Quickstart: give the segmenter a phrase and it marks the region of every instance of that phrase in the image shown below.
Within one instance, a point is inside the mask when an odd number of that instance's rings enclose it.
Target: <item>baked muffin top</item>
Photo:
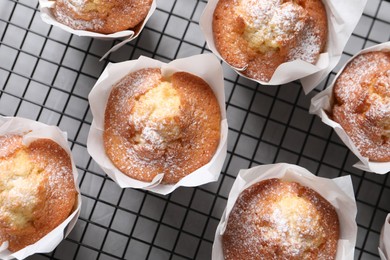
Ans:
[[[195,170],[208,163],[213,156],[219,144],[221,117],[219,104],[212,90],[204,80],[194,75],[184,72],[176,72],[169,79],[163,78],[160,69],[150,68],[130,73],[116,84],[111,91],[105,112],[104,133],[104,144],[106,153],[116,167],[125,174],[136,179],[149,182],[158,174],[164,173],[163,183],[171,184],[177,182],[182,178]]]
[[[339,223],[337,214],[333,206],[315,191],[309,188],[294,182],[288,182],[277,179],[268,179],[255,184],[243,191],[238,198],[229,216],[227,226],[223,238],[223,252],[226,259],[335,259],[339,234]]]
[[[362,54],[354,58],[344,69],[335,82],[333,90],[334,98],[334,103],[332,113],[332,118],[341,125],[361,154],[373,161],[385,162],[390,161],[390,60],[390,51],[378,51]]]
[[[118,0],[114,1],[110,0],[57,0],[53,9],[53,14],[58,21],[76,30],[86,30],[106,34],[114,33],[122,30],[133,29],[143,21],[146,17],[152,4],[153,0]]]
[[[257,80],[269,81],[277,67],[284,62],[300,59],[313,64],[317,62],[320,53],[324,50],[327,39],[327,21],[326,12],[321,0],[300,0],[296,1],[288,0],[264,0],[260,1],[252,0],[219,0],[214,12],[213,21],[213,31],[216,48],[224,60],[235,68],[239,68],[244,75]]]
[[[70,158],[64,149],[52,140],[46,139],[39,139],[31,143],[27,146],[23,145],[21,135],[12,134],[0,136],[0,244],[6,241],[9,242],[9,251],[14,252],[34,243],[44,236],[64,221],[71,213],[74,208],[76,201],[77,192],[75,186]]]

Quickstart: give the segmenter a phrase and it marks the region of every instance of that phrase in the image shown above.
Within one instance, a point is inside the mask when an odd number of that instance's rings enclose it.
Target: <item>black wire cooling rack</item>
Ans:
[[[215,230],[226,204],[228,193],[239,170],[262,164],[285,162],[301,165],[317,175],[332,178],[344,175],[352,175],[358,209],[357,221],[358,231],[355,259],[378,259],[378,246],[379,234],[385,218],[390,209],[390,181],[387,176],[363,172],[351,167],[358,160],[345,146],[330,128],[323,124],[319,118],[308,113],[310,99],[327,85],[347,59],[363,48],[390,40],[390,1],[370,0],[358,25],[350,39],[339,64],[324,82],[306,96],[297,82],[273,87],[256,84],[239,76],[224,64],[227,115],[229,124],[228,153],[219,181],[196,188],[180,188],[167,196],[162,196],[140,190],[130,189],[121,189],[111,181],[88,155],[86,147],[87,134],[92,120],[87,98],[92,87],[108,62],[118,62],[137,58],[143,55],[164,61],[209,52],[199,28],[199,18],[207,2],[203,0],[157,0],[157,9],[138,38],[110,55],[106,60],[99,62],[100,57],[117,42],[78,37],[43,23],[40,19],[37,0],[0,0],[0,114],[8,116],[21,116],[57,126],[68,133],[69,140],[79,173],[79,182],[82,194],[83,206],[79,220],[70,235],[52,253],[32,256],[31,259],[210,259]]]

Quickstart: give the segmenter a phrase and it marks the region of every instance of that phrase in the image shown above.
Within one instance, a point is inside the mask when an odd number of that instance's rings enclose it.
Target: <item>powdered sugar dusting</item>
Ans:
[[[89,21],[79,19],[75,19],[71,18],[67,15],[61,12],[59,12],[55,13],[57,14],[56,19],[60,22],[69,26],[72,28],[80,30],[90,30],[92,31],[101,29],[104,25],[104,21],[100,19],[93,19]]]
[[[314,64],[317,60],[318,58],[318,54],[319,54],[321,50],[321,46],[320,41],[319,32],[314,32],[315,28],[308,28],[310,29],[306,28],[301,32],[302,35],[301,40],[297,42],[297,45],[293,48],[289,50],[288,55],[288,60],[293,60],[300,59],[307,62]]]
[[[254,24],[252,25],[256,27],[261,27],[264,23],[268,23],[272,18],[273,16],[274,10],[278,8],[282,1],[280,0],[259,1],[253,0],[248,0],[246,1],[241,1],[240,4],[241,10],[241,15],[245,16],[245,17],[249,16],[249,22]]]
[[[267,52],[271,50],[276,50],[286,47],[289,51],[287,56],[287,60],[301,59],[311,63],[315,63],[321,50],[321,45],[319,35],[313,31],[316,30],[309,24],[312,22],[307,11],[299,5],[293,2],[285,2],[278,0],[259,1],[252,0],[248,1],[241,1],[237,12],[243,19],[246,23],[246,28],[243,36],[248,40],[250,48],[257,49],[262,52]]]
[[[0,219],[7,228],[15,228],[26,226],[33,216],[33,211],[36,205],[39,203],[38,192],[39,185],[42,180],[42,174],[40,174],[40,169],[36,168],[30,163],[25,163],[24,160],[28,159],[26,153],[17,153],[16,158],[10,158],[10,160],[0,160],[0,167],[1,176],[0,181],[0,203],[1,201],[0,210]]]
[[[299,6],[289,2],[283,4],[279,1],[272,0],[270,1],[259,1],[261,2],[250,0],[252,1],[242,1],[238,9],[239,15],[243,17],[247,25],[244,34],[244,36],[249,42],[252,48],[258,48],[262,51],[266,51],[270,48],[277,48],[292,37],[303,28],[303,23],[301,20],[304,9]]]
[[[66,9],[57,8],[55,11],[56,19],[60,22],[69,26],[75,29],[86,30],[97,31],[101,29],[105,25],[105,21],[101,19],[97,18],[93,19],[83,19],[74,17],[69,15],[65,10],[72,10],[76,13],[80,12],[87,4],[87,0],[72,0],[68,1],[62,1],[61,3],[65,5]]]
[[[334,120],[340,123],[364,157],[366,156],[375,161],[390,161],[390,144],[389,140],[390,118],[390,92],[389,88],[390,82],[390,53],[380,52],[372,52],[360,55],[350,62],[336,81],[334,90],[336,101],[333,111]]]
[[[85,7],[87,3],[87,0],[67,0],[69,1],[65,1],[64,3],[67,7],[72,9],[77,12],[81,9]]]
[[[152,4],[153,0],[118,0],[114,1],[110,0],[56,0],[53,10],[53,14],[58,21],[76,30],[85,30],[108,34],[130,29],[138,30],[137,26],[146,18]]]
[[[284,259],[288,258],[299,259],[332,259],[335,254],[320,252],[319,247],[325,252],[329,247],[337,245],[337,239],[330,242],[329,230],[321,212],[328,212],[328,208],[321,203],[314,197],[308,199],[307,194],[302,196],[297,194],[297,184],[292,184],[281,182],[275,179],[271,179],[258,183],[241,193],[229,217],[228,225],[223,238],[225,259]],[[336,223],[329,223],[330,226]],[[333,226],[332,229],[339,229]]]
[[[157,174],[164,173],[168,182],[174,183],[193,171],[207,163],[215,152],[219,139],[220,116],[210,117],[209,113],[220,109],[210,87],[191,85],[187,82],[182,82],[174,86],[168,79],[162,79],[160,69],[142,69],[128,75],[115,85],[110,95],[105,114],[105,124],[104,141],[107,154],[116,167],[124,173],[134,178],[149,181]],[[172,78],[177,78],[185,72],[173,74]],[[208,102],[211,93],[214,103]],[[207,139],[210,134],[214,135],[211,141]],[[206,109],[209,104],[213,104],[212,109]],[[186,73],[186,78],[191,74]]]
[[[32,142],[27,146],[22,144],[23,135],[12,134],[0,136],[0,145],[1,149],[0,164],[0,237],[5,241],[9,241],[9,250],[16,251],[38,240],[57,226],[68,217],[74,207],[76,199],[76,191],[73,178],[71,162],[69,157],[65,150],[52,140],[46,139],[38,139]]]

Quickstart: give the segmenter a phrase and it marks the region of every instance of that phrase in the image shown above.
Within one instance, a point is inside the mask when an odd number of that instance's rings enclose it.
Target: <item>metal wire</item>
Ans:
[[[378,259],[377,250],[380,230],[390,206],[388,199],[390,194],[390,181],[387,176],[363,172],[352,167],[357,160],[330,128],[326,126],[316,117],[308,114],[310,99],[321,90],[326,87],[346,60],[361,49],[390,39],[390,2],[382,0],[370,0],[368,5],[346,48],[340,63],[324,82],[306,96],[297,82],[275,87],[262,86],[240,77],[224,64],[227,114],[229,125],[228,155],[218,182],[195,188],[180,188],[168,196],[162,196],[141,190],[121,189],[109,179],[89,156],[86,150],[86,138],[92,120],[87,95],[108,62],[118,62],[137,58],[142,55],[165,61],[196,54],[209,52],[198,27],[200,15],[207,1],[199,0],[157,0],[157,9],[139,37],[109,56],[102,62],[98,61],[102,54],[118,42],[77,37],[45,24],[40,20],[37,0],[3,0],[0,5],[0,114],[8,116],[22,116],[58,126],[69,133],[69,140],[80,176],[79,180],[83,201],[83,207],[78,223],[70,235],[52,253],[33,255],[31,259],[210,259],[215,230],[227,201],[228,192],[239,170],[262,164],[285,162],[301,165],[317,175],[332,178],[345,175],[352,176],[358,208],[358,237],[356,246],[355,259]]]

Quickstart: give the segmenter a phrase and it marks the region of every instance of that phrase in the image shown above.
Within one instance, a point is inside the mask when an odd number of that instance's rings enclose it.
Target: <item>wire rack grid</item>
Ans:
[[[167,196],[162,196],[140,190],[120,188],[110,180],[89,156],[86,149],[86,141],[92,118],[89,108],[87,97],[92,87],[108,62],[118,62],[137,58],[142,55],[165,61],[209,52],[199,27],[199,18],[207,2],[203,0],[157,0],[157,9],[138,38],[110,55],[106,60],[99,62],[100,57],[117,42],[78,37],[43,23],[40,19],[37,0],[1,0],[0,8],[0,114],[8,116],[21,116],[57,126],[68,133],[69,141],[80,176],[79,180],[83,205],[80,217],[73,231],[52,253],[35,255],[28,259],[210,259],[215,230],[224,209],[229,191],[239,170],[262,164],[285,162],[301,165],[317,175],[330,178],[346,175],[352,176],[358,209],[358,235],[354,259],[378,259],[378,239],[385,217],[390,210],[390,181],[387,176],[363,172],[351,166],[358,160],[345,146],[330,128],[326,126],[316,117],[307,113],[311,98],[328,84],[348,58],[363,48],[390,40],[390,2],[383,0],[370,0],[359,23],[349,41],[339,64],[329,76],[311,94],[305,95],[298,82],[273,87],[260,85],[239,76],[224,64],[227,115],[229,126],[228,153],[219,181],[195,188],[180,188]]]

